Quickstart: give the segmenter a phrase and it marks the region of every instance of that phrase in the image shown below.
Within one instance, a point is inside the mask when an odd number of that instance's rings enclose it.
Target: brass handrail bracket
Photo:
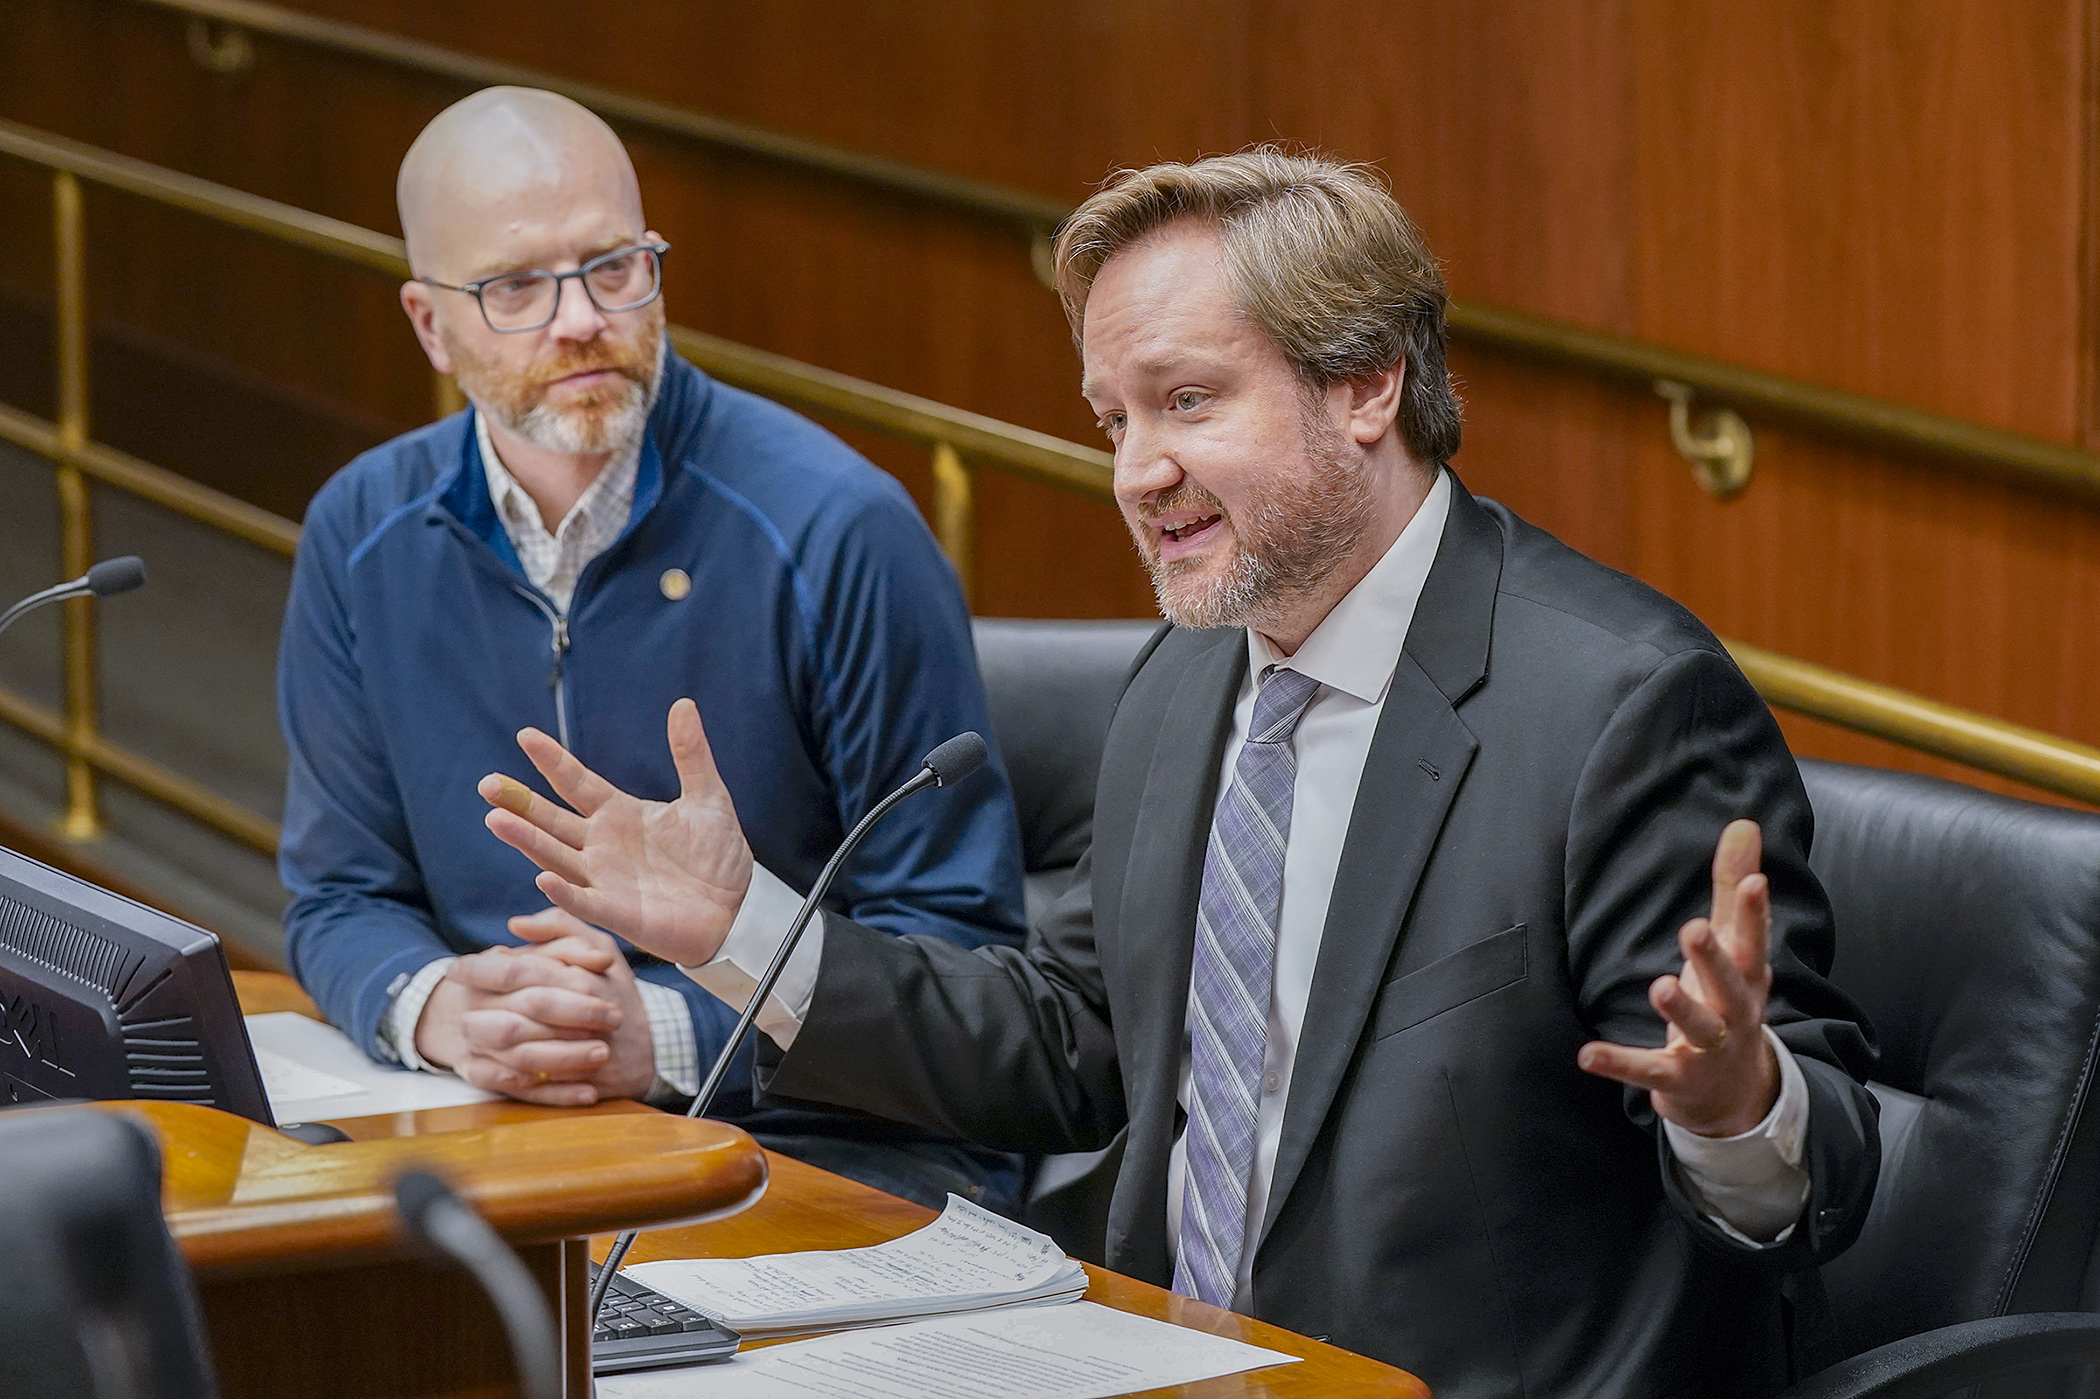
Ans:
[[[1699,485],[1717,499],[1728,499],[1742,492],[1749,484],[1753,472],[1754,443],[1749,424],[1733,410],[1722,406],[1704,413],[1695,431],[1691,421],[1691,406],[1695,390],[1681,382],[1660,379],[1655,386],[1657,394],[1670,401],[1669,430],[1673,446],[1689,465]]]
[[[1056,290],[1055,259],[1055,228],[1037,230],[1030,239],[1030,257],[1032,270],[1040,283],[1047,288]]]
[[[242,75],[253,67],[255,56],[254,46],[248,31],[237,25],[216,22],[202,16],[193,16],[185,26],[186,46],[193,61],[206,70],[224,76]]]

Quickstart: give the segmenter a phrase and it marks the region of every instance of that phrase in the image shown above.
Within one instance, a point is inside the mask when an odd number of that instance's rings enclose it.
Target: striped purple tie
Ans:
[[[1320,683],[1297,671],[1277,670],[1264,682],[1225,797],[1217,809],[1207,849],[1197,918],[1190,1001],[1191,1066],[1182,1215],[1174,1291],[1229,1308],[1246,1234],[1248,1189],[1255,1156],[1257,1106],[1265,1060],[1285,853],[1290,829],[1296,766],[1292,735]]]

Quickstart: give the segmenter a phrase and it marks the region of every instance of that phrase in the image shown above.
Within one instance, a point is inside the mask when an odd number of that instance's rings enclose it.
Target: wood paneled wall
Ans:
[[[2094,349],[2095,0],[1299,0],[1131,0],[701,3],[643,0],[606,15],[485,0],[301,0],[306,8],[785,130],[1073,200],[1111,168],[1281,138],[1381,165],[1440,253],[1456,292],[2059,440],[2100,444]],[[1561,371],[1463,351],[1454,358],[1469,403],[1462,475],[1579,546],[1679,597],[1722,633],[2100,744],[2100,671],[2083,643],[2100,621],[2100,505],[2012,488],[1757,422],[1758,477],[1740,500],[1709,501],[1668,446],[1660,400]],[[678,321],[1061,435],[1092,441],[1064,323],[1005,225],[640,134],[631,135],[652,220],[676,246],[667,296]],[[111,345],[182,347],[183,373],[268,385],[281,426],[244,451],[211,450],[244,425],[190,420],[165,401],[109,420],[200,474],[292,509],[356,438],[374,439],[428,415],[429,382],[385,285],[109,196],[94,200],[98,309]],[[178,17],[120,0],[8,0],[10,43],[0,47],[0,114],[391,231],[391,173],[412,135],[459,88],[267,40],[252,72],[222,78],[190,62]],[[1038,487],[983,481],[978,604],[985,613],[1111,615],[1147,612],[1149,596],[1111,512]],[[0,163],[0,283],[32,324],[48,251],[40,189]],[[1888,746],[1796,723],[1804,752],[1927,768]],[[923,491],[918,457],[874,443],[876,457]]]

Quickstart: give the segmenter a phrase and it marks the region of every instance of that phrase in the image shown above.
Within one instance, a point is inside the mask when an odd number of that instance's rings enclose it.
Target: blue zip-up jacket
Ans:
[[[679,791],[664,732],[671,703],[692,696],[756,859],[789,885],[806,890],[848,827],[917,769],[926,751],[960,730],[990,731],[958,581],[901,486],[819,427],[769,401],[720,385],[668,354],[625,532],[580,574],[566,622],[524,575],[490,498],[470,409],[357,457],[314,497],[298,552],[278,663],[280,712],[290,759],[280,864],[291,967],[327,1016],[377,1059],[379,1023],[393,993],[432,958],[513,942],[506,919],[545,907],[530,862],[486,831],[476,781],[493,770],[549,792],[513,739],[528,724],[553,734],[620,789],[663,800]],[[1021,939],[1021,863],[1012,793],[997,758],[957,790],[919,794],[884,819],[839,874],[831,904],[860,923],[972,945]],[[672,967],[635,952],[637,974],[681,991],[691,1008],[703,1069],[726,1040],[734,1014]],[[730,1116],[749,1099],[749,1052],[718,1103]],[[691,592],[673,601],[661,581],[674,568],[690,575]]]

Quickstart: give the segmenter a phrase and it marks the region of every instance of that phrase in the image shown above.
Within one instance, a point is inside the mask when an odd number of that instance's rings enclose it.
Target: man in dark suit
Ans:
[[[1806,861],[1812,818],[1793,762],[1769,713],[1709,633],[1679,607],[1466,492],[1446,467],[1459,427],[1443,361],[1443,286],[1425,247],[1389,195],[1358,170],[1265,150],[1128,174],[1086,203],[1059,236],[1060,287],[1082,344],[1086,394],[1116,448],[1116,493],[1172,625],[1141,656],[1112,721],[1082,877],[1018,952],[882,937],[830,912],[762,1010],[773,1094],[839,1104],[1016,1148],[1075,1151],[1126,1136],[1109,1222],[1109,1262],[1119,1269],[1406,1366],[1447,1396],[1761,1394],[1789,1378],[1789,1337],[1815,1290],[1786,1282],[1849,1244],[1870,1201],[1879,1145],[1863,1078],[1873,1054],[1856,1009],[1822,977],[1833,951],[1828,907]],[[543,865],[540,886],[559,906],[631,937],[738,1004],[780,939],[730,929],[750,864],[694,709],[678,706],[670,728],[685,795],[658,805],[623,796],[537,733],[521,740],[573,812],[490,778],[490,828]]]

